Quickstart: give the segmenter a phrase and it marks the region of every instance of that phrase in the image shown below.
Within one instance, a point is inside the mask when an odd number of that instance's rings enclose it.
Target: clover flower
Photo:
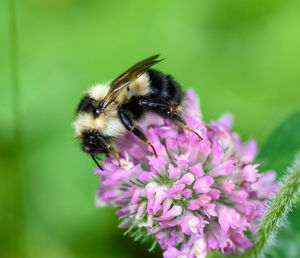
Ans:
[[[146,145],[129,133],[116,142],[121,159],[122,167],[112,158],[106,158],[103,165],[104,171],[96,169],[95,173],[100,174],[102,184],[99,189],[97,200],[98,206],[108,205],[118,208],[117,214],[121,220],[120,227],[135,239],[145,241],[152,237],[154,241],[151,250],[157,242],[164,251],[164,257],[204,257],[212,250],[221,251],[225,254],[244,251],[253,246],[248,236],[256,230],[255,222],[262,217],[267,197],[273,189],[274,172],[258,173],[258,164],[253,164],[257,149],[255,140],[250,140],[247,144],[242,143],[238,134],[231,132],[232,117],[228,115],[222,116],[218,122],[212,121],[207,126],[202,120],[195,94],[192,90],[188,90],[185,118],[190,127],[199,133],[204,140],[200,140],[193,132],[180,130],[168,120],[155,116],[149,115],[142,127],[147,133],[157,152],[159,157],[154,156],[151,149]]]

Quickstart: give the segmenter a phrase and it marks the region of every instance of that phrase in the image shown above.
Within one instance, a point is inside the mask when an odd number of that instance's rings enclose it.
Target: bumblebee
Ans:
[[[158,59],[159,55],[154,55],[137,63],[119,76],[107,85],[100,84],[92,87],[82,99],[79,104],[77,110],[74,124],[76,137],[80,142],[83,151],[89,154],[100,169],[102,169],[96,158],[97,154],[103,153],[109,156],[112,155],[117,159],[120,166],[121,166],[118,153],[113,149],[112,144],[115,139],[125,134],[126,131],[130,131],[142,141],[151,147],[155,156],[157,157],[156,151],[149,138],[137,124],[148,112],[152,112],[162,117],[170,119],[176,126],[194,132],[201,139],[200,135],[189,127],[182,116],[185,100],[185,94],[178,83],[170,75],[166,75],[158,71],[149,68],[163,60]]]

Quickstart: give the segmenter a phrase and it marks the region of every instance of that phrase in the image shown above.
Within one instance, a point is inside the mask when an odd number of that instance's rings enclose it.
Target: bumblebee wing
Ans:
[[[118,94],[132,82],[135,80],[145,72],[152,66],[163,60],[158,60],[159,55],[154,55],[137,63],[123,73],[110,83],[110,87],[108,91],[108,92],[104,98],[99,104],[99,108],[102,112],[118,95]]]

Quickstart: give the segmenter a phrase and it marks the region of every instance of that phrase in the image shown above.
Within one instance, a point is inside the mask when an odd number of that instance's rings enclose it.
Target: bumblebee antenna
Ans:
[[[94,162],[95,162],[99,169],[103,171],[103,169],[98,162],[95,157],[94,154],[91,154],[91,156]]]

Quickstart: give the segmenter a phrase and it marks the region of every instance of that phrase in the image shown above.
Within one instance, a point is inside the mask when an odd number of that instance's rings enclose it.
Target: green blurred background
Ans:
[[[201,105],[205,120],[215,119],[225,112],[232,112],[235,117],[235,130],[239,132],[244,140],[254,136],[260,144],[269,131],[291,112],[300,106],[300,2],[291,0],[254,0],[178,1],[174,0],[158,1],[145,1],[37,0],[16,0],[16,12],[18,47],[19,80],[19,91],[16,96],[12,86],[9,5],[10,0],[2,0],[0,6],[0,149],[0,188],[1,214],[0,257],[150,257],[158,254],[147,254],[147,245],[134,244],[117,229],[117,219],[112,208],[95,208],[95,194],[100,181],[93,173],[94,164],[80,150],[73,137],[72,123],[76,106],[84,91],[91,85],[112,79],[129,66],[146,57],[158,53],[167,59],[156,68],[173,75],[184,88],[193,87],[201,99]],[[20,108],[19,121],[20,142],[14,140],[14,110],[17,102]]]

